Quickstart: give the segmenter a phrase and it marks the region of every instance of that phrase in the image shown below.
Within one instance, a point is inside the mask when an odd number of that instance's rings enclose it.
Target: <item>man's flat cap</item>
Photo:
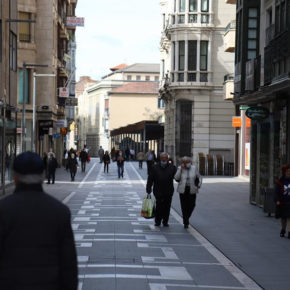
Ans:
[[[14,172],[24,175],[32,175],[42,174],[44,170],[44,165],[43,161],[40,156],[36,153],[30,152],[25,152],[20,154],[16,157],[14,161],[13,168]]]

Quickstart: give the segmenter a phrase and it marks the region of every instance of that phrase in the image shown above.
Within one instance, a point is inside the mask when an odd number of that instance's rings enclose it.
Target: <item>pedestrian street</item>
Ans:
[[[140,216],[142,200],[145,195],[145,186],[146,182],[139,174],[136,163],[128,162],[125,165],[124,179],[118,179],[116,165],[111,163],[109,173],[103,173],[103,165],[94,159],[82,181],[75,183],[73,192],[63,201],[70,207],[72,214],[72,224],[74,231],[78,254],[79,268],[79,290],[107,289],[145,289],[158,290],[207,289],[260,289],[253,281],[237,268],[210,243],[191,227],[187,230],[183,229],[182,218],[172,209],[169,222],[170,227],[154,227],[154,220],[146,220]]]

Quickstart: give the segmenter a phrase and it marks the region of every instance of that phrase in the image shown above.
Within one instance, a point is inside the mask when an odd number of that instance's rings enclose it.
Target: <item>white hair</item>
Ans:
[[[183,163],[192,163],[192,159],[190,157],[186,156],[184,156],[184,158],[183,156],[181,160],[182,162]]]

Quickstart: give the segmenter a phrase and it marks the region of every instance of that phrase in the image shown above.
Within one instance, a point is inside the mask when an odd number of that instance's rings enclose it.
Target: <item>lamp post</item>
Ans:
[[[57,75],[53,74],[38,74],[34,72],[33,75],[33,122],[32,139],[32,152],[36,152],[36,78],[39,77],[54,77]]]

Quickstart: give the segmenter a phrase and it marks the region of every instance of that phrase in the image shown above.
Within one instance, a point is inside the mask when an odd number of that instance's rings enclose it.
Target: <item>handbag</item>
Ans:
[[[89,155],[88,154],[87,160],[88,164],[91,160],[91,159]]]
[[[155,201],[152,199],[150,194],[147,194],[147,197],[143,199],[141,212],[141,216],[145,218],[146,219],[151,219],[155,217]]]

